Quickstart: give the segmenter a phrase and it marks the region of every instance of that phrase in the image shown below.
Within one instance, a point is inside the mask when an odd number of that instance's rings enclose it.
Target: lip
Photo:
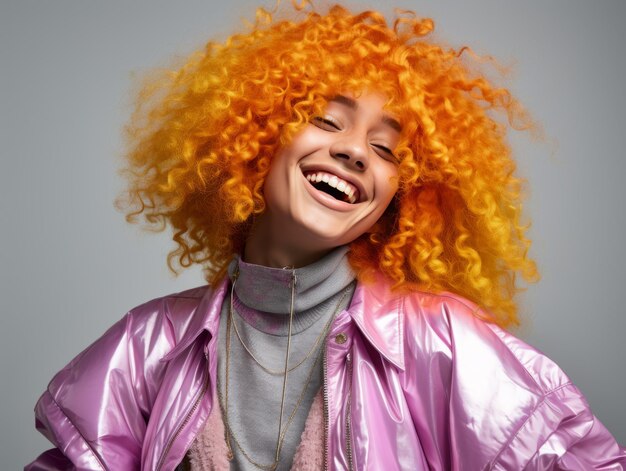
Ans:
[[[353,204],[335,199],[335,198],[315,188],[306,178],[302,172],[301,175],[303,184],[311,197],[324,206],[336,211],[343,212],[347,212],[352,211],[358,202]]]
[[[352,204],[348,203],[344,203],[351,207],[368,199],[368,194],[360,181],[354,178],[354,176],[330,165],[320,164],[318,165],[312,164],[300,167],[301,173],[307,184],[313,188],[316,192],[320,192],[311,186],[312,185],[307,181],[305,175],[304,177],[305,172],[323,172],[335,175],[356,187],[359,193],[359,200]],[[331,197],[332,200],[338,201]]]

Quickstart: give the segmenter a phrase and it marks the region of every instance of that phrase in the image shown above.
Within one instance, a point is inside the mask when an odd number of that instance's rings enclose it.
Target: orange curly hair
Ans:
[[[538,278],[536,266],[528,256],[527,226],[521,223],[522,180],[514,175],[516,167],[506,140],[507,128],[532,126],[526,114],[508,90],[494,86],[480,71],[481,58],[477,60],[468,48],[445,48],[429,39],[434,21],[401,11],[391,27],[379,12],[367,11],[355,15],[337,4],[322,14],[307,5],[295,7],[295,19],[277,19],[278,15],[259,8],[255,22],[247,33],[233,35],[223,42],[210,42],[176,71],[149,76],[138,96],[136,109],[126,129],[129,145],[125,173],[129,181],[128,196],[121,200],[129,221],[137,221],[140,216],[152,228],[172,227],[177,248],[169,253],[168,264],[173,271],[175,261],[184,268],[196,263],[204,265],[208,281],[217,282],[234,253],[242,251],[253,215],[264,211],[263,184],[273,157],[334,95],[374,90],[389,98],[387,107],[403,124],[401,141],[395,152],[399,159],[400,190],[381,220],[369,231],[351,244],[350,262],[361,280],[381,271],[400,288],[456,292],[484,306],[489,314],[480,314],[501,325],[517,324],[516,273],[529,282]]]

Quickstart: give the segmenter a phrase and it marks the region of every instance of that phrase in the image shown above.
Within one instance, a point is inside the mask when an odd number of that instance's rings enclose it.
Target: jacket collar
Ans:
[[[405,370],[404,348],[403,305],[402,296],[391,291],[389,283],[379,274],[373,282],[365,283],[359,282],[353,296],[352,302],[348,310],[352,318],[368,341],[390,362],[402,370]]]
[[[189,347],[202,333],[206,331],[210,333],[211,337],[217,335],[222,304],[227,294],[230,283],[228,277],[224,277],[216,287],[208,286],[195,311],[192,316],[189,326],[177,344],[168,354],[163,357],[162,361],[169,361],[174,358]]]
[[[366,283],[358,282],[348,312],[363,334],[376,350],[390,362],[402,370],[405,370],[404,350],[402,297],[396,293],[391,292],[389,283],[380,276],[372,283]],[[168,361],[177,356],[191,345],[203,332],[208,331],[212,337],[216,335],[218,330],[221,308],[230,286],[229,280],[226,276],[216,287],[208,287],[200,302],[187,330],[175,347],[162,360]]]

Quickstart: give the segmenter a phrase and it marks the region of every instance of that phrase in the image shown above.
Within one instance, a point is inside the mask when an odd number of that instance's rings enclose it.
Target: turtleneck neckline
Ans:
[[[229,266],[228,271],[232,283],[237,266],[239,270],[239,274],[235,289],[235,295],[239,302],[249,308],[267,313],[289,315],[291,299],[291,282],[294,275],[296,279],[295,298],[295,313],[309,310],[339,292],[354,280],[355,276],[350,267],[347,258],[348,246],[342,246],[333,250],[316,262],[301,268],[274,268],[247,263],[238,254]]]
[[[291,282],[294,274],[296,278],[293,333],[296,334],[307,329],[322,317],[345,306],[351,297],[354,286],[349,287],[354,280],[355,276],[347,260],[348,246],[342,246],[332,251],[314,263],[297,269],[281,269],[246,263],[238,256],[229,264],[228,272],[232,282],[238,267],[239,273],[235,286],[233,299],[235,316],[244,320],[250,327],[270,335],[285,336],[288,331],[288,323],[291,300]]]

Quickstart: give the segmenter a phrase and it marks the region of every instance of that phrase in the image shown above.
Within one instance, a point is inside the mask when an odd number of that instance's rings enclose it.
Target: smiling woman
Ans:
[[[331,249],[351,243],[371,228],[382,216],[392,200],[398,188],[398,164],[392,152],[399,140],[398,124],[382,110],[387,100],[382,96],[367,94],[354,99],[341,96],[331,99],[322,116],[314,116],[308,125],[277,153],[266,178],[264,195],[266,210],[255,218],[246,243],[245,258],[256,264],[276,267],[291,266],[304,266],[317,260]],[[396,126],[390,126],[389,122],[395,122]]]
[[[207,45],[178,70],[148,78],[128,128],[128,198],[120,200],[130,219],[173,228],[176,249],[170,254],[170,265],[203,264],[209,285],[150,301],[134,309],[56,375],[36,406],[37,426],[57,447],[43,454],[26,469],[286,470],[349,469],[624,469],[626,453],[591,412],[583,395],[553,362],[502,328],[517,321],[517,275],[531,281],[538,277],[521,220],[521,187],[505,136],[510,122],[529,128],[530,121],[510,93],[487,80],[465,49],[447,50],[429,38],[434,23],[404,11],[391,25],[375,10],[354,14],[339,5],[320,13],[305,2],[284,18],[260,9],[250,30]]]
[[[155,227],[172,226],[178,248],[170,253],[170,266],[202,263],[212,284],[221,280],[234,253],[243,253],[252,224],[266,209],[265,181],[276,157],[304,127],[334,111],[345,117],[360,115],[355,99],[363,93],[379,95],[386,111],[380,117],[381,128],[391,132],[403,125],[393,149],[397,162],[399,195],[383,218],[352,243],[349,256],[352,267],[361,280],[380,271],[398,288],[412,286],[427,290],[450,290],[484,305],[486,317],[503,326],[517,323],[516,275],[532,281],[537,278],[535,263],[528,256],[529,245],[521,215],[522,181],[514,175],[515,165],[505,138],[509,121],[530,128],[530,120],[509,91],[487,81],[465,48],[450,51],[426,39],[434,23],[406,12],[390,28],[381,13],[370,11],[352,15],[337,5],[324,16],[314,11],[302,21],[272,21],[270,14],[260,9],[252,32],[235,35],[222,44],[211,41],[178,71],[149,77],[129,126],[129,201],[121,202],[131,221],[142,219]]]

